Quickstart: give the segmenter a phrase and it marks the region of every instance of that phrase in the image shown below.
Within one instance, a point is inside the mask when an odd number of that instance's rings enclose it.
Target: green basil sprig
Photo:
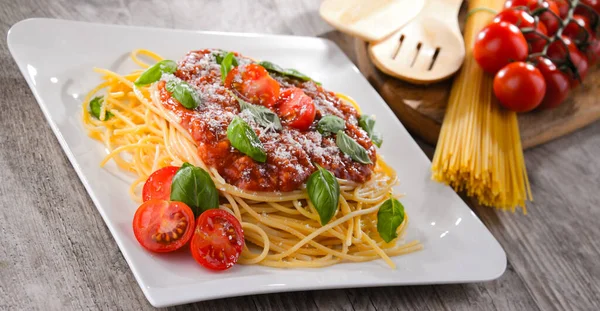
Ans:
[[[221,65],[223,60],[225,57],[229,52],[225,51],[220,51],[216,52],[212,52],[215,57],[217,64]],[[233,67],[238,66],[238,62],[234,55],[232,62]]]
[[[351,157],[353,160],[363,164],[372,164],[372,162],[368,155],[366,149],[364,148],[353,139],[342,131],[337,131],[336,144],[341,151],[345,154]]]
[[[163,73],[174,73],[177,69],[177,65],[175,61],[169,60],[162,60],[149,68],[141,74],[138,78],[134,83],[138,87],[150,84],[155,82],[159,80]]]
[[[102,106],[102,104],[104,100],[103,96],[98,96],[93,98],[90,102],[89,107],[91,115],[95,117],[97,119],[101,121],[105,121],[112,117],[114,115],[109,111],[105,111],[105,115],[104,119],[100,119],[100,115]]]
[[[326,115],[320,119],[318,123],[317,130],[322,134],[327,135],[332,134],[345,129],[345,121],[341,118],[334,115]]]
[[[267,158],[267,156],[263,146],[255,132],[252,129],[243,119],[238,116],[235,116],[227,128],[227,136],[231,143],[231,145],[243,153],[249,156],[256,161],[264,163]]]
[[[220,63],[220,69],[221,73],[222,81],[225,82],[226,77],[233,67],[237,66],[238,63],[236,59],[234,54],[232,52],[228,52],[223,58]],[[219,62],[219,58],[217,58],[217,62]]]
[[[195,109],[201,102],[201,98],[192,86],[190,86],[187,82],[179,80],[169,80],[165,86],[166,90],[171,93],[171,96],[181,103],[185,108],[190,109]]]
[[[359,119],[359,126],[364,130],[365,130],[372,141],[377,147],[381,147],[383,136],[380,132],[375,131],[374,126],[375,128],[375,119],[373,116],[367,115],[361,115]]]
[[[279,74],[290,77],[299,79],[303,81],[311,81],[311,80],[320,85],[320,83],[313,80],[311,78],[295,69],[285,69],[275,64],[268,61],[263,61],[259,62],[259,66],[260,65],[269,71],[278,73]]]
[[[251,114],[254,120],[260,125],[266,128],[272,128],[278,131],[282,130],[282,126],[279,117],[272,111],[269,108],[262,106],[250,104],[232,93],[237,100],[240,106],[240,110],[248,110]]]
[[[320,166],[316,165],[318,170],[310,175],[307,181],[307,189],[310,201],[313,204],[319,215],[321,224],[326,225],[335,214],[338,208],[340,189],[339,183],[333,174]]]
[[[405,214],[403,205],[395,198],[391,197],[391,198],[385,201],[380,207],[377,216],[377,229],[379,234],[384,241],[388,243],[393,240],[398,236],[396,231],[400,225],[404,220]]]
[[[182,166],[177,172],[173,178],[171,188],[170,200],[182,202],[188,205],[194,213],[194,216],[197,217],[203,212],[209,209],[219,208],[219,196],[215,185],[208,172],[199,167],[196,167],[186,162]]]

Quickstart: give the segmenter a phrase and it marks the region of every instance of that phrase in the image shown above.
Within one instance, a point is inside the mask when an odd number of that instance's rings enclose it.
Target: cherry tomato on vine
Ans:
[[[315,119],[316,111],[315,106],[312,99],[301,90],[303,89],[295,88],[291,88],[283,91],[277,104],[279,116],[289,125],[300,130],[307,130]]]
[[[570,88],[569,76],[565,73],[558,69],[552,61],[544,57],[537,57],[538,62],[536,67],[541,73],[544,78],[546,85],[546,91],[543,99],[538,108],[549,109],[559,106],[567,98]]]
[[[172,179],[179,169],[179,167],[173,166],[169,166],[160,169],[152,173],[147,180],[144,185],[142,192],[142,198],[144,202],[153,199],[170,200],[171,187]]]
[[[494,74],[509,63],[513,61],[522,61],[526,59],[528,54],[528,45],[521,31],[514,25],[504,22],[492,23],[481,30],[476,39],[473,50],[474,58],[483,69],[486,72]]]
[[[568,14],[570,7],[568,0],[555,0],[556,5],[557,5],[560,17],[564,19]]]
[[[579,43],[589,42],[593,39],[593,35],[589,19],[583,15],[574,14],[571,21],[567,25],[563,30],[562,34],[567,37],[574,41],[581,42]]]
[[[597,62],[600,58],[600,39],[593,39],[588,48],[587,51],[586,55],[590,63],[593,64]]]
[[[158,252],[170,252],[179,249],[188,242],[192,235],[194,226],[194,216],[192,211],[185,203],[172,201],[154,199],[145,202],[138,208],[134,216],[132,225],[135,237],[141,245],[149,251]]]
[[[530,111],[537,107],[543,99],[546,91],[546,84],[544,78],[539,70],[532,65],[524,62],[515,62],[509,64],[503,68],[496,74],[493,84],[494,94],[502,105],[508,109],[517,112],[525,112]]]
[[[549,45],[547,56],[556,64],[560,64],[566,61],[567,50],[571,60],[578,72],[580,79],[583,80],[587,74],[589,67],[589,63],[586,57],[568,37],[562,36],[561,35],[561,39],[553,42]],[[580,82],[573,73],[571,76],[571,87],[573,88],[579,85]]]
[[[600,0],[581,0],[581,2],[589,6],[596,11],[597,14],[600,14]]]
[[[535,28],[535,31],[543,34],[547,36],[547,31],[545,25],[542,23],[538,23],[536,27],[535,18],[528,13],[522,10],[513,8],[504,10],[495,16],[492,23],[499,23],[503,21],[517,26],[520,30],[531,29]],[[523,33],[527,41],[536,40],[541,37],[534,33]]]
[[[193,258],[200,264],[205,267],[212,270],[224,270],[233,266],[238,260],[244,245],[244,237],[242,227],[239,221],[230,213],[226,211],[218,209],[209,209],[201,214],[198,218],[196,224],[190,247]]]
[[[257,64],[249,64],[240,69],[240,66],[233,68],[228,74],[225,80],[225,86],[236,91],[239,96],[251,103],[271,107],[275,104],[280,92],[280,87],[278,82],[270,76],[267,70],[263,67]]]
[[[559,17],[560,13],[557,4],[552,0],[548,0],[542,3],[542,7],[548,8],[548,10],[554,13],[546,12],[542,13],[539,18],[542,23],[546,26],[548,35],[552,36],[557,32],[560,26],[561,21]]]

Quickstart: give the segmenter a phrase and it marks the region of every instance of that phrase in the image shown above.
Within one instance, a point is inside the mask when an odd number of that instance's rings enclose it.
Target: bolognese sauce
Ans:
[[[327,91],[313,81],[304,81],[271,73],[254,84],[245,82],[247,70],[257,66],[255,61],[235,53],[237,65],[228,89],[223,82],[220,67],[216,56],[219,50],[190,51],[179,64],[175,74],[164,74],[157,85],[162,104],[180,118],[181,125],[186,128],[198,145],[199,156],[205,164],[216,169],[227,182],[242,189],[252,191],[289,191],[299,189],[316,169],[316,164],[334,173],[336,177],[362,183],[370,178],[375,164],[364,164],[354,161],[336,146],[335,134],[325,135],[317,131],[317,123],[324,115],[334,115],[345,120],[344,132],[366,150],[372,163],[376,162],[376,149],[365,131],[358,126],[358,112],[352,107],[342,102],[334,93]],[[262,104],[282,116],[282,130],[261,127],[247,110],[241,110],[238,101],[231,92],[231,84],[237,82],[247,92],[254,92],[256,87],[271,86],[268,93],[277,98],[270,99],[258,96],[256,104]],[[227,127],[235,116],[240,116],[256,133],[267,155],[266,161],[261,164],[233,147],[227,137]],[[202,103],[196,109],[187,109],[174,99],[164,86],[171,79],[180,79],[191,85],[200,95]],[[310,123],[288,120],[289,112],[283,117],[279,102],[286,99],[281,97],[294,92],[307,97],[302,99],[306,104],[309,100],[314,107],[305,108],[297,113],[309,113],[313,119]],[[302,123],[301,127],[296,125]]]

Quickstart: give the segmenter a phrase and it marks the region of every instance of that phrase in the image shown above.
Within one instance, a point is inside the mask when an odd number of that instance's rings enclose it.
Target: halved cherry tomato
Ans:
[[[308,129],[314,120],[315,119],[316,111],[315,106],[311,98],[298,88],[291,88],[283,91],[278,102],[278,108],[279,116],[290,126],[303,131]]]
[[[574,14],[571,21],[569,23],[563,30],[562,34],[567,37],[574,41],[581,43],[591,42],[593,35],[590,23],[588,18],[582,15]]]
[[[570,88],[569,76],[565,73],[558,69],[552,61],[544,57],[537,57],[538,63],[536,66],[543,76],[546,83],[546,92],[539,108],[546,109],[557,107],[567,98]]]
[[[509,64],[503,68],[496,74],[493,84],[494,93],[501,104],[507,109],[518,112],[526,112],[534,109],[540,104],[544,97],[546,90],[546,84],[544,78],[539,70],[530,64],[523,62],[515,62]]]
[[[144,202],[153,199],[169,200],[170,198],[172,179],[179,169],[179,167],[173,166],[167,166],[156,171],[151,174],[145,183],[142,192],[142,198]]]
[[[276,102],[280,93],[280,87],[278,82],[270,76],[267,70],[263,67],[257,64],[247,64],[249,65],[234,67],[228,74],[225,80],[225,86],[234,90],[237,94],[239,96],[251,103],[265,106],[271,108]]]
[[[213,270],[224,270],[233,266],[238,260],[243,248],[244,242],[244,237],[242,228],[240,222],[230,213],[226,211],[218,209],[211,209],[204,212],[198,217],[195,230],[191,242],[191,252],[193,257],[198,263],[207,268]]]
[[[133,229],[135,237],[142,246],[148,250],[154,252],[170,252],[179,249],[188,242],[192,235],[194,226],[194,216],[192,211],[185,203],[179,202],[153,199],[145,202],[137,209],[133,219]]]
[[[494,74],[499,70],[508,64],[513,61],[522,61],[526,59],[528,54],[528,45],[523,35],[517,26],[505,22],[491,24],[482,29],[478,35],[474,44],[473,53],[475,59],[485,72]]]

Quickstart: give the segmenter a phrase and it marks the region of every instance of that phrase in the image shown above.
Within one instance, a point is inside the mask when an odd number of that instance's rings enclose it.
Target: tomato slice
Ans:
[[[283,91],[278,102],[278,111],[279,115],[284,121],[288,125],[303,131],[308,129],[314,120],[315,119],[316,111],[315,106],[311,98],[298,88],[291,88]]]
[[[153,199],[170,200],[171,186],[172,180],[174,176],[179,169],[179,167],[173,166],[169,166],[160,169],[151,174],[144,185],[142,192],[142,198],[144,202]]]
[[[263,67],[257,64],[247,64],[249,65],[234,67],[228,74],[225,80],[225,86],[236,91],[237,95],[241,97],[245,100],[254,104],[262,105],[270,108],[276,103],[278,96],[279,98],[280,88],[279,83],[269,75],[268,71]]]
[[[135,237],[142,246],[148,250],[154,252],[170,252],[179,249],[188,242],[192,235],[195,222],[193,212],[185,203],[172,201],[154,199],[144,202],[137,210],[133,219],[133,229]]]
[[[194,259],[201,265],[212,270],[225,270],[232,267],[238,260],[243,248],[244,242],[244,237],[242,228],[240,222],[230,213],[226,211],[218,209],[211,209],[204,212],[198,217],[194,234],[191,241],[191,252]]]

